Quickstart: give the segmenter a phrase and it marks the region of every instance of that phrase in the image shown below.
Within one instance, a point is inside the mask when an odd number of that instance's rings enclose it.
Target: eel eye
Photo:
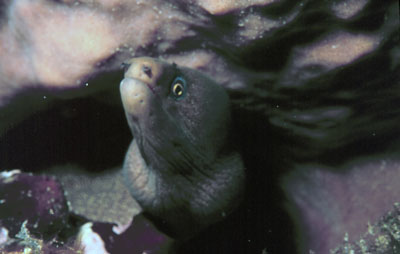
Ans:
[[[171,91],[175,99],[182,99],[184,96],[186,92],[186,81],[182,77],[178,77],[172,82]]]

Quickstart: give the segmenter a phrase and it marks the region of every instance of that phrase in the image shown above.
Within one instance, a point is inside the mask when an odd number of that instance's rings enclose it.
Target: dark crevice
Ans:
[[[121,102],[110,94],[118,92],[118,86],[94,96],[72,99],[54,99],[50,107],[34,113],[0,137],[0,169],[7,169],[17,168],[28,171],[38,171],[62,164],[77,164],[90,171],[96,172],[121,165],[128,146],[132,138],[130,131],[127,125]]]

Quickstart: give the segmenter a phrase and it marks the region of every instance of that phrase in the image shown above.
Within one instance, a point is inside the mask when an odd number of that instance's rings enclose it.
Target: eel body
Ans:
[[[229,97],[223,88],[198,71],[167,63],[157,59],[147,58],[134,58],[127,63],[125,75],[120,85],[121,96],[128,123],[134,138],[126,155],[123,169],[125,176],[125,182],[133,196],[144,210],[144,214],[152,220],[158,228],[175,238],[188,238],[212,224],[222,220],[240,204],[243,196],[245,178],[243,162],[240,155],[232,144],[230,135],[231,121]]]

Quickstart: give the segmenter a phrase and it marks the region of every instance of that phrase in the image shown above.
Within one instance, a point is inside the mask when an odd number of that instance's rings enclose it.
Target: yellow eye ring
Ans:
[[[186,80],[181,77],[177,77],[172,83],[171,90],[172,94],[175,99],[182,99],[186,92]]]
[[[173,92],[175,96],[182,96],[183,94],[183,90],[184,88],[182,84],[180,83],[176,83],[173,87]]]

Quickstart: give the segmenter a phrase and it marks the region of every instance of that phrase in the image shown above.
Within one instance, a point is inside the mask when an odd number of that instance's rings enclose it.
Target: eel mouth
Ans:
[[[150,84],[146,83],[145,83],[152,93],[155,94],[155,90]]]

